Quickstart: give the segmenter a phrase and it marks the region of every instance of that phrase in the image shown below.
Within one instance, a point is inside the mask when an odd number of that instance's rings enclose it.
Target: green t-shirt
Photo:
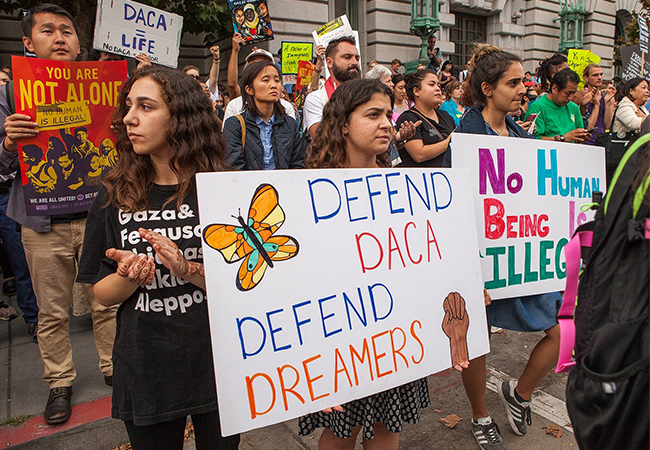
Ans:
[[[579,106],[571,101],[566,106],[559,106],[549,99],[547,95],[543,95],[530,105],[527,111],[527,117],[534,113],[538,113],[535,123],[534,135],[537,137],[552,137],[558,135],[563,135],[575,129],[583,128],[584,125]]]

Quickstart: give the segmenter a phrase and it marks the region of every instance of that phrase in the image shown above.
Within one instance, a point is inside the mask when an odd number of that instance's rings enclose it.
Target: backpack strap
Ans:
[[[638,138],[627,150],[623,156],[615,172],[607,192],[604,204],[604,214],[607,214],[610,201],[614,193],[614,188],[619,179],[624,168],[628,161],[637,150],[644,144],[650,141],[650,134],[646,134]],[[645,181],[642,185],[646,185]]]
[[[573,357],[575,342],[576,331],[574,319],[574,314],[576,303],[579,276],[581,264],[581,247],[591,247],[593,239],[593,231],[577,231],[573,238],[564,248],[566,263],[566,285],[563,302],[558,315],[558,321],[560,328],[560,346],[557,366],[555,370],[556,373],[569,371],[576,363]]]
[[[245,144],[246,132],[246,128],[244,120],[243,115],[240,114],[235,116],[239,120],[241,129],[242,154],[245,154]]]

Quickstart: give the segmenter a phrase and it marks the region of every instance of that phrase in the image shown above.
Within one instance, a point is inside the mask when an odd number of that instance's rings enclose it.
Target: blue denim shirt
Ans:
[[[271,142],[272,129],[274,122],[274,115],[269,118],[268,123],[263,120],[260,116],[256,116],[255,120],[260,130],[260,136],[264,149],[264,170],[275,170],[275,163],[272,145]]]

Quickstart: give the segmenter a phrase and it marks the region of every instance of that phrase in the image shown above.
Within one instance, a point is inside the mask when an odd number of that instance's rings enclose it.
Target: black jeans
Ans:
[[[187,418],[181,418],[170,421],[147,426],[137,426],[131,421],[124,421],[133,450],[158,450],[162,449],[177,450],[183,450],[184,432]],[[218,411],[191,416],[195,434],[196,450],[237,450],[240,442],[240,434],[223,438],[221,434]]]

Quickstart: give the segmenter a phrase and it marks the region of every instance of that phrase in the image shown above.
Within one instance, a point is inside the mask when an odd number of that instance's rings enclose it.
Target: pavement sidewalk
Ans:
[[[112,450],[129,441],[122,422],[110,418],[110,402],[111,388],[106,386],[98,367],[98,357],[95,349],[90,315],[80,317],[71,317],[71,339],[77,375],[74,386],[72,417],[65,424],[54,426],[45,425],[42,415],[48,395],[48,387],[42,380],[43,366],[37,346],[28,334],[22,317],[9,322],[0,322],[0,396],[6,400],[0,407],[0,447],[36,450]],[[416,425],[406,425],[400,437],[400,449],[478,449],[471,431],[471,411],[463,389],[461,377],[457,372],[445,371],[429,377],[432,406],[423,410],[421,421]],[[566,376],[551,374],[542,381],[541,389],[551,393],[533,401],[542,407],[533,411],[533,424],[525,437],[518,437],[510,430],[505,413],[494,390],[494,384],[489,385],[487,400],[490,412],[500,427],[502,436],[508,449],[540,450],[577,448],[570,426],[566,427],[568,420],[563,404],[563,387]],[[240,450],[317,450],[319,433],[304,437],[298,436],[297,419],[243,434]],[[540,339],[540,334],[522,333],[502,334],[492,338],[492,354],[488,356],[488,363],[497,365],[488,378],[493,383],[506,376],[502,371],[520,373],[532,346]],[[439,419],[455,413],[463,419],[454,429],[446,428]],[[544,427],[553,425],[554,421],[563,428],[564,435],[559,439],[545,433]],[[15,297],[2,298],[16,308]],[[195,449],[191,438],[186,444],[186,450]],[[10,426],[9,422],[20,422]],[[362,448],[359,442],[355,448]]]

